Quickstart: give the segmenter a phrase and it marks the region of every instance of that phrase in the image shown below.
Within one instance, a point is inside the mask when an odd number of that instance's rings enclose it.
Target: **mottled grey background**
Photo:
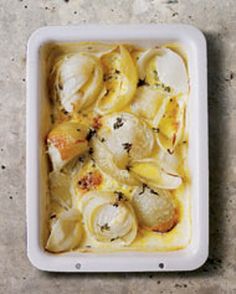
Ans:
[[[204,1],[192,0],[141,0],[121,1],[103,0],[99,1],[85,0],[0,0],[0,154],[1,158],[0,177],[0,278],[0,293],[34,293],[124,293],[194,293],[207,294],[236,293],[236,169],[236,92],[236,1],[209,0]],[[209,94],[210,165],[210,259],[200,270],[191,273],[113,274],[61,274],[41,272],[31,266],[26,256],[25,201],[25,70],[26,55],[25,57],[27,39],[36,28],[47,25],[65,25],[83,23],[183,23],[192,24],[204,31],[208,42]]]

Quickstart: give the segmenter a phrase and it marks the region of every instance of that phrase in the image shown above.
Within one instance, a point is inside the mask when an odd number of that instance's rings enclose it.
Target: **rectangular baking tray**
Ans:
[[[192,26],[179,24],[174,25],[160,24],[154,25],[95,25],[42,27],[33,33],[28,41],[27,54],[27,170],[26,174],[27,200],[26,206],[27,214],[27,253],[30,261],[38,269],[47,271],[74,272],[133,272],[156,271],[187,271],[199,268],[206,260],[208,256],[209,223],[208,203],[208,128],[207,105],[207,70],[206,41],[204,36],[199,30]],[[42,244],[42,229],[44,220],[46,183],[43,182],[41,156],[43,141],[40,127],[47,114],[44,108],[42,86],[43,88],[41,48],[49,42],[79,42],[81,41],[96,41],[133,43],[146,46],[153,46],[164,43],[180,43],[187,55],[191,90],[188,108],[189,140],[189,164],[192,181],[191,190],[191,210],[192,232],[191,242],[185,249],[169,252],[123,252],[101,254],[72,252],[64,254],[54,254],[44,251]]]

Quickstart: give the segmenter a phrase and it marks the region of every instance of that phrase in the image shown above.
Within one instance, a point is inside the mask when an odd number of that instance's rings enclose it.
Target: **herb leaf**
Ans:
[[[131,150],[132,146],[132,144],[130,143],[122,143],[122,146],[125,148],[123,149],[127,151],[128,154]]]
[[[87,133],[86,140],[89,141],[90,141],[92,137],[96,134],[96,129],[92,128],[89,128],[88,135]]]
[[[124,124],[124,122],[121,117],[117,117],[116,120],[116,121],[113,126],[114,129],[117,129],[123,126]]]
[[[109,231],[110,229],[110,225],[109,227],[108,223],[103,224],[105,225],[100,226],[100,229],[103,233],[105,231]]]

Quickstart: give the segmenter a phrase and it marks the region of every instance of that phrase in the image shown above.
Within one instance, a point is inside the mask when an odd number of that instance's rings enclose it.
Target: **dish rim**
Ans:
[[[207,102],[207,66],[206,43],[205,37],[201,31],[190,25],[176,24],[153,24],[151,25],[91,25],[69,26],[51,26],[39,28],[30,36],[27,47],[27,86],[26,125],[27,129],[26,136],[26,188],[27,192],[26,199],[27,227],[27,254],[30,261],[36,268],[46,271],[93,272],[108,272],[167,271],[173,271],[194,270],[202,266],[208,257],[209,229],[209,210],[208,157],[208,125]],[[47,252],[40,248],[39,241],[39,172],[38,144],[39,116],[38,110],[39,100],[39,50],[42,45],[50,41],[61,42],[77,42],[85,40],[112,41],[121,39],[134,40],[157,40],[157,43],[167,39],[174,39],[186,42],[195,48],[197,60],[198,73],[201,77],[197,86],[198,96],[198,131],[195,135],[200,146],[198,168],[200,190],[198,202],[200,215],[199,220],[199,243],[193,251],[182,250],[173,252],[131,252],[98,254],[73,252],[68,254],[56,255]],[[177,253],[186,251],[184,255]]]

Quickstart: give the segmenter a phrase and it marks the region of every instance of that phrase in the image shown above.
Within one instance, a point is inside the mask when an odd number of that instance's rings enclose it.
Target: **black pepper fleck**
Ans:
[[[145,82],[145,78],[144,80],[140,79],[138,81],[137,87],[142,87],[140,86],[149,85]]]
[[[96,134],[96,129],[90,128],[86,137],[86,140],[89,141],[93,138],[92,137]]]
[[[7,168],[6,167],[5,165],[1,165],[1,167],[3,170]]]

